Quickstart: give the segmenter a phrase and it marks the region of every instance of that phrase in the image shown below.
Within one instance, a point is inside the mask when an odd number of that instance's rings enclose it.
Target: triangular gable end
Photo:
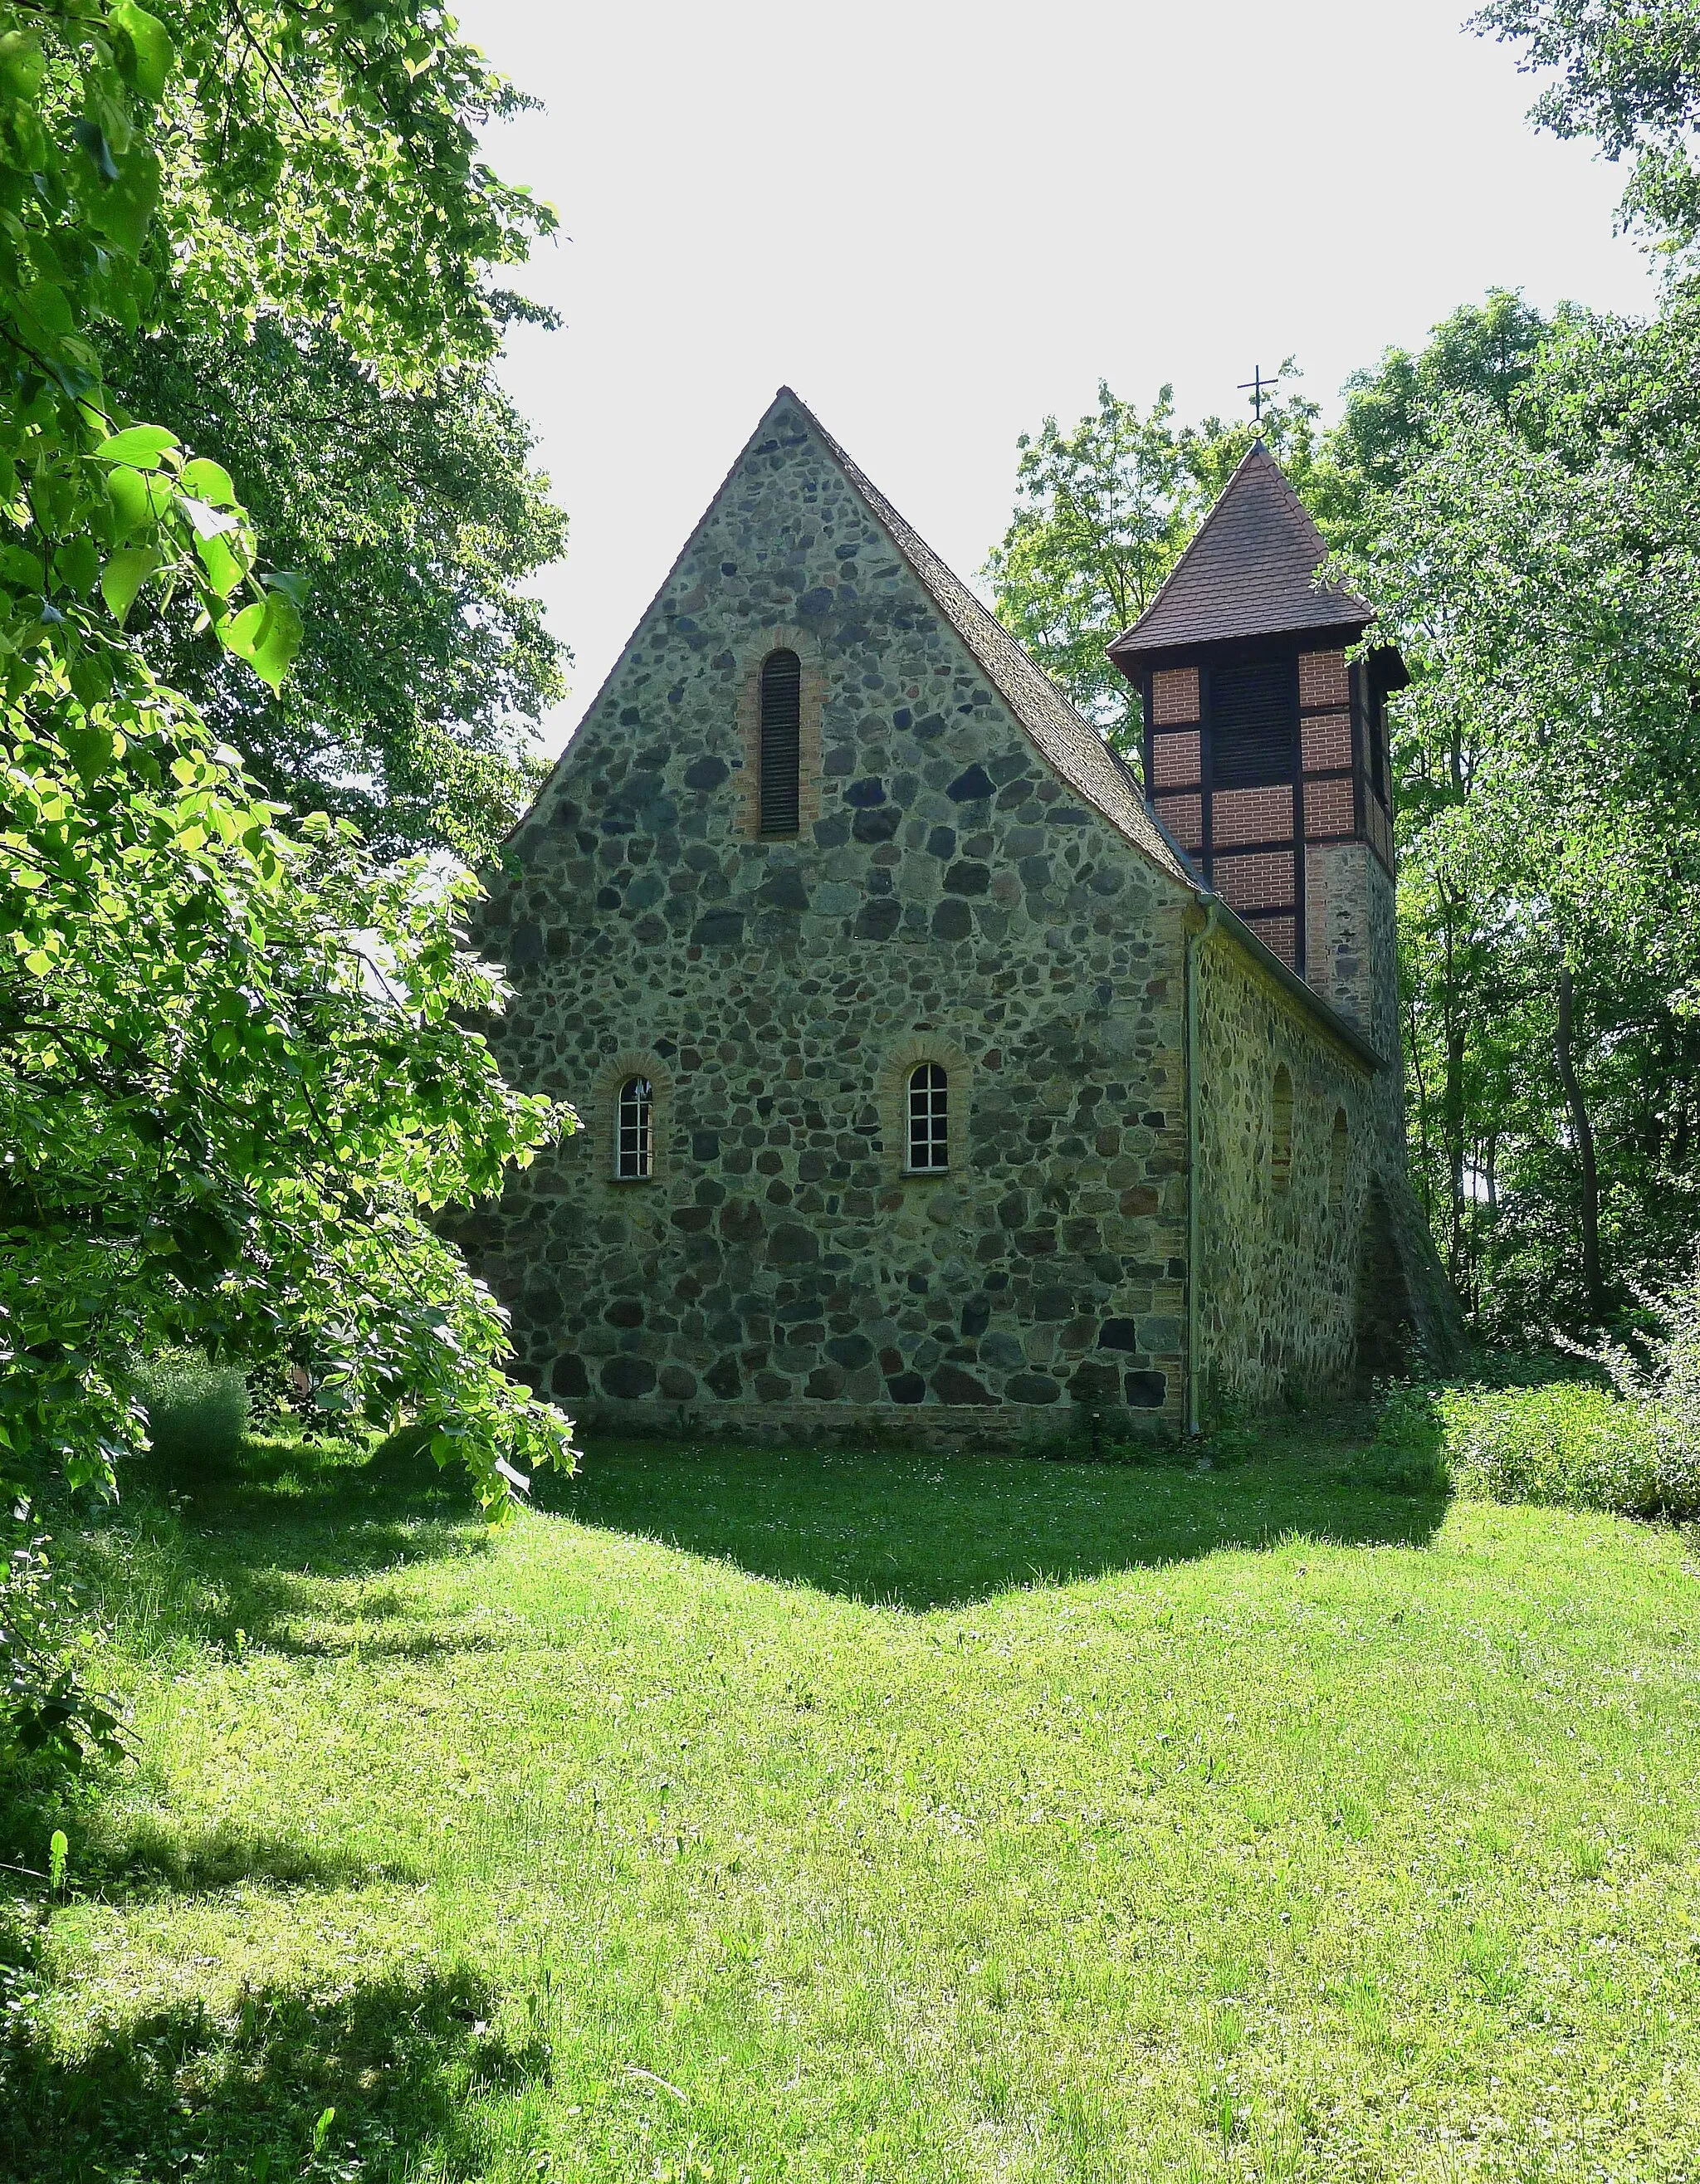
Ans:
[[[682,569],[752,459],[792,426],[811,436],[851,488],[1040,756],[1055,773],[1169,878],[1188,886],[1196,884],[1184,861],[1150,816],[1135,781],[1091,724],[1080,716],[996,620],[900,515],[793,390],[782,386],[699,518],[583,718],[587,723],[594,716],[666,601]],[[577,732],[515,831],[516,834],[540,810],[575,750]]]
[[[1109,655],[1124,672],[1134,677],[1142,660],[1172,649],[1307,630],[1363,630],[1374,618],[1371,608],[1342,586],[1317,586],[1314,576],[1329,553],[1328,545],[1261,438],[1246,452],[1200,529],[1143,616],[1108,646]]]

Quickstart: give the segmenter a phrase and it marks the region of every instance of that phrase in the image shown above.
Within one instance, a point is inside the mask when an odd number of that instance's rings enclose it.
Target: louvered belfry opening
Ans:
[[[767,656],[761,669],[760,728],[759,829],[762,837],[794,835],[799,832],[801,685],[800,657],[790,649],[778,649]]]
[[[1296,657],[1218,666],[1210,677],[1212,787],[1218,789],[1262,787],[1290,783],[1294,775],[1299,705]]]

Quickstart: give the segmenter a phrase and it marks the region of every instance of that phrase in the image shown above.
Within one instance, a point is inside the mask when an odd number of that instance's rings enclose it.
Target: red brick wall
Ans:
[[[1348,711],[1323,713],[1302,720],[1301,727],[1302,760],[1306,772],[1319,772],[1340,768],[1349,769],[1352,764],[1351,716]]]
[[[1201,777],[1201,732],[1196,728],[1187,732],[1161,734],[1153,738],[1153,785],[1157,788],[1197,783]]]
[[[1160,796],[1154,800],[1158,817],[1185,849],[1191,850],[1202,849],[1201,795],[1195,794]]]
[[[1212,845],[1218,850],[1234,844],[1291,838],[1294,831],[1293,794],[1290,785],[1219,790],[1212,797]]]
[[[1152,676],[1152,712],[1154,727],[1195,722],[1200,718],[1200,677],[1197,667],[1157,671]]]
[[[1215,886],[1235,911],[1245,911],[1289,905],[1295,900],[1295,870],[1293,853],[1289,850],[1216,856],[1213,865]]]
[[[1335,778],[1307,782],[1304,791],[1305,831],[1307,838],[1317,838],[1352,834],[1355,825],[1355,801],[1352,778]]]
[[[1350,697],[1347,665],[1343,649],[1300,654],[1298,664],[1301,710],[1326,706],[1347,707]]]

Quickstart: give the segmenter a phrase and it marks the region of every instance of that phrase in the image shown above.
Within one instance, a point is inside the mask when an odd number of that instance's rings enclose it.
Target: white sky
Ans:
[[[792,384],[945,560],[970,578],[1009,520],[1017,434],[1053,411],[1069,422],[1093,405],[1098,376],[1143,405],[1168,378],[1183,417],[1232,410],[1238,382],[1293,352],[1329,415],[1343,376],[1497,283],[1611,309],[1646,309],[1653,292],[1641,253],[1611,231],[1622,176],[1580,146],[1536,136],[1523,118],[1534,91],[1508,49],[1461,33],[1461,0],[1058,0],[1026,8],[952,0],[733,0],[559,8],[532,0],[461,0],[462,30],[547,110],[491,131],[493,163],[557,207],[563,238],[538,253],[522,284],[561,311],[562,332],[516,333],[503,371],[572,523],[569,560],[540,580],[554,628],[576,651],[573,696],[549,725],[553,749],[576,723],[776,387]]]

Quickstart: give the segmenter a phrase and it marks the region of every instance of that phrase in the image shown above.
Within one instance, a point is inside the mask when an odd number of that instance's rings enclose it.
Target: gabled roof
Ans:
[[[1314,575],[1329,549],[1275,460],[1259,438],[1243,458],[1200,529],[1143,616],[1107,648],[1112,660],[1131,677],[1145,656],[1169,649],[1301,630],[1340,628],[1360,632],[1373,620],[1373,610],[1342,586],[1317,587]]]
[[[1167,872],[1190,887],[1197,883],[1184,859],[1150,815],[1136,783],[1095,727],[1079,714],[992,614],[906,521],[793,390],[782,387],[772,407],[790,402],[817,434],[1043,757],[1062,778]]]

